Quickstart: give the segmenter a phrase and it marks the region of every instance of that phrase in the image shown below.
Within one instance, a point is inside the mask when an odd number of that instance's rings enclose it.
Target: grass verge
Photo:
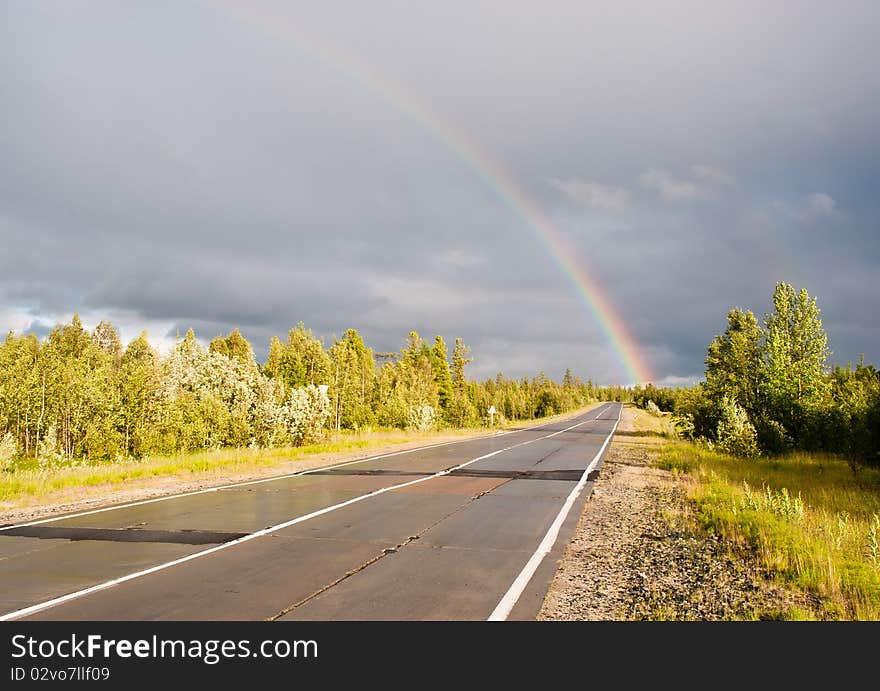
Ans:
[[[24,466],[4,475],[0,481],[0,501],[9,501],[24,497],[40,498],[69,488],[119,485],[135,480],[163,477],[202,477],[207,479],[231,472],[240,473],[270,467],[319,455],[352,452],[377,447],[401,445],[424,438],[426,443],[431,443],[428,435],[376,433],[370,436],[337,435],[323,442],[304,446],[266,449],[225,449],[176,454],[171,456],[147,457],[143,459],[103,463],[62,465],[46,468]]]
[[[795,606],[772,615],[782,619],[880,619],[880,470],[863,468],[855,472],[843,458],[801,452],[774,458],[739,459],[686,442],[676,441],[664,446],[657,461],[658,467],[678,473],[685,480],[699,526],[724,538],[733,550],[754,555],[767,578],[809,594],[816,610],[809,612]]]

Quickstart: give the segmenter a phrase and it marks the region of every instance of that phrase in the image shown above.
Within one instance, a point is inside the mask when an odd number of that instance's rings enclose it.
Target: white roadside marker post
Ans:
[[[491,405],[488,410],[488,414],[490,415],[490,426],[494,426],[494,415],[496,411],[494,407],[494,405]]]

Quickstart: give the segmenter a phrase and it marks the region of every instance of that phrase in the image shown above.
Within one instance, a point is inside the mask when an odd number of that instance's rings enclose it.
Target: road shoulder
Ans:
[[[755,563],[738,555],[719,539],[697,529],[687,497],[686,478],[652,466],[664,443],[664,421],[627,405],[591,497],[586,504],[574,534],[559,563],[559,567],[537,618],[543,620],[710,620],[755,619],[782,608],[794,595],[763,580]]]

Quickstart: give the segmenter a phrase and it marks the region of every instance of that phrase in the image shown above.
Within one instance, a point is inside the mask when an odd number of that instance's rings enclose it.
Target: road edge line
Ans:
[[[621,402],[617,420],[599,450],[585,470],[577,484],[572,490],[538,547],[492,612],[486,621],[505,621],[517,603],[543,560],[551,550],[557,539],[562,526],[571,509],[587,482],[588,477],[606,449],[621,419],[623,407]]]

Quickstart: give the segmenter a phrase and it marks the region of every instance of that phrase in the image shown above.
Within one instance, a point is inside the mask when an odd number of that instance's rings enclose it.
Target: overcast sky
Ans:
[[[77,310],[89,326],[109,317],[129,340],[143,327],[160,346],[191,327],[205,340],[239,326],[264,357],[269,339],[302,321],[327,341],[354,326],[377,351],[396,350],[413,328],[425,336],[463,337],[473,350],[472,376],[576,373],[599,382],[628,382],[614,350],[535,232],[437,132],[437,123],[480,147],[562,233],[629,329],[656,382],[679,383],[702,377],[706,344],[724,328],[727,310],[738,305],[764,315],[776,280],[789,282],[817,296],[836,363],[865,358],[880,365],[880,2],[624,2],[553,1],[333,2],[46,2],[0,2],[0,328],[41,334]],[[427,122],[402,102],[430,115]]]

